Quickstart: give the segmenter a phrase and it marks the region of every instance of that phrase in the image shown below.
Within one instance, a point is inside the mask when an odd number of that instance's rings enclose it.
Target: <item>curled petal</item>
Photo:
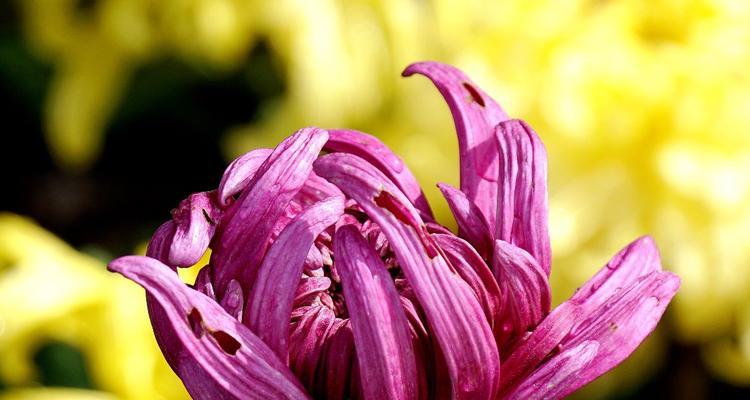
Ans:
[[[560,399],[569,393],[566,388],[571,387],[571,383],[579,379],[577,375],[583,370],[590,365],[597,353],[600,344],[595,341],[585,341],[576,346],[565,350],[537,370],[506,398],[511,399],[527,399],[531,400],[542,399]]]
[[[302,278],[299,285],[297,286],[294,297],[294,307],[305,305],[310,305],[305,303],[316,295],[325,291],[330,288],[331,282],[330,278],[323,276],[319,277],[315,276],[311,277]]]
[[[324,179],[311,172],[305,183],[295,197],[295,202],[305,207],[331,197],[344,196],[339,189]]]
[[[317,369],[321,361],[326,343],[333,330],[335,318],[334,312],[328,307],[318,305],[309,307],[302,315],[290,328],[290,358],[289,363],[290,367],[308,389],[312,389],[316,386],[315,378]]]
[[[272,152],[272,149],[261,148],[249,152],[235,159],[226,169],[223,175],[217,190],[217,197],[220,204],[225,207],[229,204],[231,197],[239,193],[246,188],[253,178],[256,172]]]
[[[492,237],[487,220],[477,206],[470,200],[466,196],[463,192],[447,184],[437,184],[440,190],[446,200],[459,228],[459,235],[473,245],[482,257],[487,260],[491,259],[492,243]]]
[[[505,345],[510,340],[517,338],[538,324],[549,312],[551,300],[551,293],[547,276],[538,263],[531,255],[522,249],[501,240],[495,240],[493,262],[496,279],[499,284],[502,295],[501,328],[500,342]]]
[[[353,130],[329,130],[329,140],[325,147],[326,151],[349,153],[365,159],[391,179],[394,184],[398,186],[415,207],[425,216],[429,219],[434,219],[432,212],[424,194],[415,177],[401,159],[376,137],[365,133]]]
[[[166,361],[172,366],[176,365],[177,360],[175,354],[181,353],[181,349],[183,345],[180,341],[171,335],[172,329],[164,310],[155,298],[147,292],[146,297],[147,310],[157,343],[161,349],[172,349],[172,352],[163,351]],[[147,256],[160,261],[176,272],[176,266],[169,262],[170,247],[175,233],[175,224],[173,220],[169,220],[160,226],[154,233],[149,242],[146,252]]]
[[[208,248],[210,242],[214,234],[221,217],[221,210],[215,202],[215,192],[200,192],[191,195],[180,203],[177,209],[173,211],[173,220],[175,224],[175,232],[169,250],[169,264],[186,267],[193,265],[198,262]]]
[[[228,314],[241,322],[244,303],[243,298],[244,298],[241,286],[236,280],[231,280],[228,285],[226,292],[220,303],[220,304]]]
[[[400,191],[385,175],[361,158],[349,154],[337,153],[321,157],[315,163],[315,172],[332,182],[356,201],[373,221],[379,225],[386,236],[402,269],[427,317],[428,322],[443,353],[449,370],[454,397],[475,399],[494,398],[499,378],[499,358],[496,345],[490,328],[485,319],[481,307],[468,286],[451,269],[434,240],[429,234],[417,211]]]
[[[365,240],[356,228],[349,225],[343,227],[336,232],[335,241],[336,267],[339,272],[353,328],[358,362],[360,367],[363,393],[366,399],[412,399],[417,397],[417,375],[414,351],[408,329],[408,324],[400,303],[399,296],[384,263]]]
[[[343,213],[345,200],[342,196],[329,198],[310,207],[304,211],[288,224],[268,251],[258,272],[258,277],[250,293],[246,307],[244,323],[276,352],[283,361],[287,359],[287,343],[288,327],[295,294],[302,274],[304,262],[309,251],[320,232],[335,223]]]
[[[445,253],[449,261],[461,277],[473,290],[486,315],[488,321],[494,330],[500,313],[502,296],[497,281],[484,261],[474,248],[467,242],[453,235],[441,234],[432,234],[440,247]]]
[[[184,285],[174,272],[157,260],[148,257],[128,256],[111,261],[108,269],[120,273],[144,287],[164,311],[175,343],[182,344],[177,348],[161,348],[165,354],[171,355],[171,364],[176,373],[181,377],[189,393],[196,399],[220,398],[225,399],[266,399],[270,398],[303,399],[308,398],[299,382],[291,372],[262,341],[210,299]]]
[[[424,400],[436,397],[431,395],[433,390],[430,386],[430,379],[433,375],[434,371],[434,364],[432,360],[433,355],[432,350],[431,339],[425,327],[426,324],[412,301],[402,296],[400,298],[403,309],[409,323],[409,331],[414,350],[417,368],[418,391],[420,400]]]
[[[626,286],[644,276],[656,271],[661,271],[661,266],[659,252],[653,239],[649,236],[643,236],[634,241],[620,251],[594,276],[590,279],[572,296],[571,300],[579,303],[600,304],[606,300],[613,291]]]
[[[146,255],[174,268],[176,265],[170,264],[169,257],[170,249],[175,232],[175,225],[174,221],[170,220],[158,227],[154,234],[152,236],[148,244]]]
[[[319,398],[324,398],[328,400],[342,400],[356,397],[350,395],[350,390],[354,366],[356,362],[355,355],[354,334],[349,320],[336,320],[331,329],[324,349],[320,359],[322,363],[317,371],[319,387],[316,393]]]
[[[679,286],[679,278],[671,273],[661,271],[658,254],[651,238],[641,238],[632,243],[620,252],[603,268],[568,300],[552,311],[529,337],[517,346],[510,357],[504,363],[503,392],[507,392],[520,382],[523,376],[542,366],[542,361],[553,362],[558,353],[590,340],[596,341],[599,345],[594,359],[576,374],[576,379],[569,381],[568,386],[560,389],[561,397],[569,394],[622,362],[653,331]]]
[[[550,246],[548,230],[547,181],[547,160],[546,151],[541,141],[533,130],[521,120],[508,120],[496,125],[496,137],[499,144],[501,156],[499,165],[497,215],[495,238],[511,243],[527,251],[535,258],[548,276],[550,272]]]
[[[328,137],[327,132],[316,128],[304,128],[280,143],[259,169],[238,200],[226,210],[211,257],[211,263],[214,268],[214,288],[219,299],[223,297],[226,286],[231,279],[237,279],[246,292],[253,283],[275,225],[289,203],[304,184],[310,174],[313,161],[317,156]]]
[[[593,360],[577,373],[575,379],[569,381],[564,389],[559,389],[562,397],[569,394],[587,384],[614,367],[627,358],[656,327],[667,306],[679,287],[679,278],[672,273],[655,271],[611,295],[604,303],[595,308],[587,304],[580,305],[584,316],[561,343],[562,348],[575,347],[588,340],[598,341],[599,348]]]
[[[199,292],[204,294],[210,298],[215,299],[215,295],[211,281],[212,268],[209,264],[200,269],[196,277],[196,279],[192,287]]]
[[[451,66],[434,62],[420,62],[408,66],[401,75],[408,76],[415,74],[422,74],[430,79],[445,99],[452,113],[458,137],[460,164],[461,189],[471,201],[477,205],[489,223],[490,229],[494,231],[496,207],[498,199],[497,175],[498,171],[498,156],[497,145],[494,135],[494,127],[499,123],[508,119],[507,115],[498,104],[479,88],[461,71]]]
[[[547,358],[550,353],[559,350],[559,343],[569,334],[580,314],[580,310],[570,303],[564,303],[557,307],[535,328],[533,332],[511,348],[503,352],[510,355],[503,358],[501,381],[501,395],[506,394],[514,388]]]

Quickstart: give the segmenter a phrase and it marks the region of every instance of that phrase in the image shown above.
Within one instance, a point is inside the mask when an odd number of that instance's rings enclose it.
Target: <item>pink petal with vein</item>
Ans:
[[[380,226],[387,238],[405,275],[425,312],[430,325],[443,352],[449,369],[454,397],[475,399],[494,398],[499,378],[499,356],[491,330],[484,317],[481,307],[468,286],[454,272],[440,253],[436,243],[429,235],[417,211],[395,185],[378,170],[361,158],[349,154],[337,153],[321,157],[315,163],[315,172],[332,182],[348,195],[357,201],[371,219]]]
[[[365,240],[356,228],[350,225],[343,227],[336,232],[335,241],[336,266],[341,276],[343,289],[353,328],[357,357],[360,368],[363,394],[366,399],[412,399],[417,397],[417,376],[414,351],[408,329],[408,324],[400,303],[399,296],[384,263]]]
[[[125,276],[143,286],[163,310],[171,330],[171,334],[181,346],[177,348],[164,348],[163,352],[171,354],[176,361],[173,367],[193,397],[199,399],[219,398],[228,399],[266,399],[270,398],[301,399],[308,398],[298,380],[264,343],[236,320],[225,313],[223,309],[211,299],[191,289],[181,282],[175,273],[162,263],[152,258],[139,256],[126,256],[112,261],[108,268]]]
[[[497,145],[494,135],[494,127],[499,123],[508,119],[507,115],[498,104],[480,89],[461,71],[452,66],[433,62],[422,62],[409,65],[401,74],[408,77],[416,73],[429,77],[446,101],[452,113],[458,137],[460,163],[461,189],[471,201],[475,203],[488,221],[490,229],[494,231],[496,207],[498,200],[497,174],[498,170],[498,154]]]
[[[273,350],[283,361],[288,358],[287,329],[296,291],[301,277],[306,256],[320,232],[335,223],[344,212],[344,196],[329,198],[308,208],[290,222],[270,248],[259,269],[257,279],[251,291],[246,306],[244,323]]]
[[[259,169],[238,200],[227,209],[223,222],[220,227],[211,260],[214,270],[214,289],[219,299],[223,297],[226,286],[231,279],[237,279],[246,291],[252,286],[275,225],[287,205],[305,183],[312,169],[312,163],[322,148],[328,137],[327,132],[317,128],[304,128],[280,143]]]

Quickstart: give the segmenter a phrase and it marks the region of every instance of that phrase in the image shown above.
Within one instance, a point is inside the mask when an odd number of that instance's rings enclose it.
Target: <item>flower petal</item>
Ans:
[[[571,386],[571,382],[577,380],[580,372],[590,365],[597,353],[599,346],[598,342],[589,340],[581,343],[562,352],[533,373],[517,388],[506,397],[510,399],[527,399],[531,400],[542,399],[561,399],[568,393],[566,389]]]
[[[580,310],[571,303],[565,302],[557,307],[535,328],[533,332],[511,348],[502,353],[510,355],[503,358],[501,381],[501,397],[513,389],[551,354],[558,349],[559,344],[569,333],[580,316]]]
[[[221,209],[215,201],[216,192],[202,192],[192,194],[180,203],[178,207],[173,212],[173,220],[175,224],[175,232],[169,250],[169,264],[184,267],[191,266],[198,262],[208,248],[210,242],[214,234],[221,217]]]
[[[637,239],[621,250],[594,276],[590,279],[572,296],[571,300],[578,302],[586,302],[590,304],[601,304],[609,297],[612,292],[631,283],[652,272],[662,270],[658,248],[650,236],[644,236]]]
[[[501,293],[497,281],[484,261],[472,246],[462,239],[452,235],[442,234],[432,234],[440,247],[445,253],[449,261],[461,277],[472,289],[483,309],[490,326],[495,330],[501,308]]]
[[[353,328],[357,357],[361,373],[362,388],[365,399],[412,399],[417,397],[417,375],[414,351],[408,329],[408,324],[392,279],[384,264],[355,227],[349,225],[343,227],[336,232],[334,241],[336,260],[336,268],[340,275],[344,294]]]
[[[283,361],[288,359],[288,327],[295,294],[301,277],[305,259],[317,236],[325,229],[334,224],[344,212],[345,197],[341,196],[327,199],[309,207],[288,224],[270,248],[263,261],[246,305],[244,323],[274,351]]]
[[[488,260],[491,259],[492,243],[492,233],[490,233],[488,222],[480,210],[472,201],[468,199],[464,193],[450,185],[439,183],[438,187],[446,200],[459,228],[459,235],[471,243],[483,258]]]
[[[535,327],[549,312],[551,300],[551,293],[547,276],[538,263],[531,255],[522,249],[501,240],[495,240],[493,264],[496,279],[499,284],[502,295],[500,323],[501,327],[500,343],[502,348],[508,348],[511,341],[518,338],[527,331]]]
[[[495,134],[499,144],[501,155],[499,163],[497,215],[495,238],[511,243],[529,252],[538,262],[548,276],[550,272],[550,246],[548,230],[547,181],[547,159],[545,147],[534,131],[525,122],[518,120],[508,120],[497,125]]]
[[[355,357],[354,337],[350,321],[348,320],[336,320],[329,333],[329,337],[326,342],[326,346],[321,357],[322,362],[317,371],[318,377],[316,380],[321,386],[316,394],[318,398],[324,398],[328,400],[342,400],[355,397],[350,396],[351,379],[353,367],[356,362]]]
[[[228,285],[225,295],[220,304],[223,309],[232,317],[240,321],[242,320],[243,309],[244,305],[242,288],[237,280],[231,280]]]
[[[425,327],[425,323],[416,308],[412,301],[400,295],[400,300],[405,314],[409,324],[409,330],[414,350],[417,368],[418,391],[420,400],[424,400],[437,397],[431,395],[430,378],[434,373],[434,363],[432,362],[434,354],[432,351],[432,341]],[[450,394],[450,390],[448,390],[448,395]]]
[[[318,277],[306,277],[301,279],[300,282],[295,291],[293,307],[296,307],[304,305],[310,305],[305,303],[310,300],[311,297],[327,290],[331,286],[331,282],[330,278],[323,276]]]
[[[415,207],[425,216],[429,219],[434,219],[432,212],[424,194],[418,182],[401,158],[394,153],[382,142],[374,136],[354,130],[329,130],[329,140],[324,149],[330,152],[340,152],[349,153],[365,159],[391,179],[394,184],[398,186]]]
[[[307,180],[294,198],[294,202],[295,202],[305,207],[334,196],[343,196],[340,190],[334,185],[322,178],[311,172]]]
[[[327,132],[317,128],[304,128],[280,143],[259,169],[238,200],[226,210],[211,257],[214,276],[214,289],[218,298],[222,298],[228,282],[236,278],[246,292],[252,285],[267,247],[269,238],[277,221],[290,201],[305,183],[311,171],[312,163],[322,148],[328,137]]]
[[[148,244],[146,254],[148,256],[156,259],[174,268],[174,265],[170,265],[169,258],[170,249],[176,228],[174,221],[170,220],[158,227],[152,236]]]
[[[499,356],[491,330],[484,317],[481,307],[468,286],[453,272],[416,211],[408,200],[392,182],[376,168],[360,158],[349,154],[336,153],[321,157],[315,163],[315,172],[332,182],[356,201],[373,221],[379,225],[386,236],[407,279],[426,314],[431,329],[444,354],[450,374],[454,397],[475,399],[494,398],[499,378]]]
[[[461,71],[451,66],[434,62],[420,62],[408,66],[401,75],[408,77],[416,73],[428,77],[442,94],[452,113],[457,132],[460,156],[461,191],[481,210],[488,222],[491,230],[494,230],[496,207],[498,199],[497,175],[498,171],[498,154],[497,145],[494,135],[494,127],[499,123],[508,119],[507,115],[498,104],[481,90]]]
[[[290,353],[289,366],[303,383],[311,392],[316,384],[316,371],[321,363],[324,349],[334,326],[335,316],[333,311],[328,307],[318,305],[307,308],[300,318],[289,327],[290,333],[289,341]]]
[[[576,378],[570,382],[564,390],[560,389],[562,397],[573,392],[616,366],[629,356],[656,327],[667,306],[679,287],[679,278],[672,273],[655,271],[628,286],[615,292],[604,303],[593,309],[588,305],[582,305],[584,318],[571,331],[568,337],[561,342],[562,348],[574,347],[587,340],[596,340],[599,344],[599,349],[593,361],[576,374]]]
[[[231,197],[239,193],[247,187],[260,167],[272,152],[272,149],[261,148],[249,152],[233,160],[226,169],[223,175],[217,190],[217,197],[221,205],[225,206],[229,205]]]
[[[171,334],[181,346],[175,349],[163,348],[163,352],[172,356],[172,366],[183,381],[188,391],[196,399],[220,398],[225,399],[260,399],[277,398],[300,399],[308,398],[299,382],[291,372],[262,341],[210,299],[184,285],[174,272],[157,260],[140,256],[126,256],[112,261],[108,268],[125,276],[144,287],[164,311],[171,329]]]
[[[577,346],[589,339],[600,343],[595,357],[587,367],[576,374],[577,378],[569,383],[568,387],[561,389],[562,397],[581,387],[620,363],[652,332],[679,286],[679,278],[674,274],[661,271],[657,250],[650,238],[646,237],[635,241],[621,251],[603,268],[568,300],[553,310],[529,337],[516,348],[504,364],[503,393],[518,384],[522,378],[546,359],[553,360],[556,356],[549,353]]]

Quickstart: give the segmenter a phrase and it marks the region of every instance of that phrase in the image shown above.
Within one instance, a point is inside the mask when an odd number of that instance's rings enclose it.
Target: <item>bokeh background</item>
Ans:
[[[448,109],[426,78],[400,79],[400,71],[411,62],[430,58],[460,66],[513,115],[531,122],[547,145],[550,161],[550,225],[553,249],[553,294],[558,304],[632,238],[650,232],[661,247],[664,267],[678,273],[684,283],[658,330],[629,361],[582,392],[577,398],[670,398],[675,399],[750,398],[750,64],[750,2],[743,0],[556,0],[533,1],[381,0],[276,1],[226,0],[10,0],[0,1],[0,172],[0,399],[182,399],[188,397],[161,357],[150,330],[141,289],[104,269],[113,256],[141,251],[150,234],[189,193],[214,188],[231,157],[258,146],[270,146],[301,126],[350,127],[376,134],[400,154],[420,179],[441,221],[454,225],[433,183],[458,181],[456,141]]]

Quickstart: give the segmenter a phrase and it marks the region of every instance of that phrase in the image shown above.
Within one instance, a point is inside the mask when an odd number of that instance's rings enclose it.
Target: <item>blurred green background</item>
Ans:
[[[458,183],[456,143],[448,109],[427,79],[400,79],[400,71],[411,62],[433,58],[463,69],[514,116],[531,122],[547,145],[550,161],[550,230],[553,248],[553,294],[558,304],[632,238],[650,232],[661,247],[664,266],[680,274],[683,284],[660,327],[631,360],[576,396],[582,398],[750,398],[750,143],[750,2],[742,0],[436,1],[62,0],[0,1],[0,118],[2,129],[0,220],[0,399],[186,399],[184,390],[162,359],[152,337],[141,289],[103,269],[112,256],[141,251],[150,234],[189,193],[215,187],[229,159],[254,147],[271,146],[301,126],[350,127],[376,134],[401,155],[420,179],[441,222],[454,226],[434,182]]]

